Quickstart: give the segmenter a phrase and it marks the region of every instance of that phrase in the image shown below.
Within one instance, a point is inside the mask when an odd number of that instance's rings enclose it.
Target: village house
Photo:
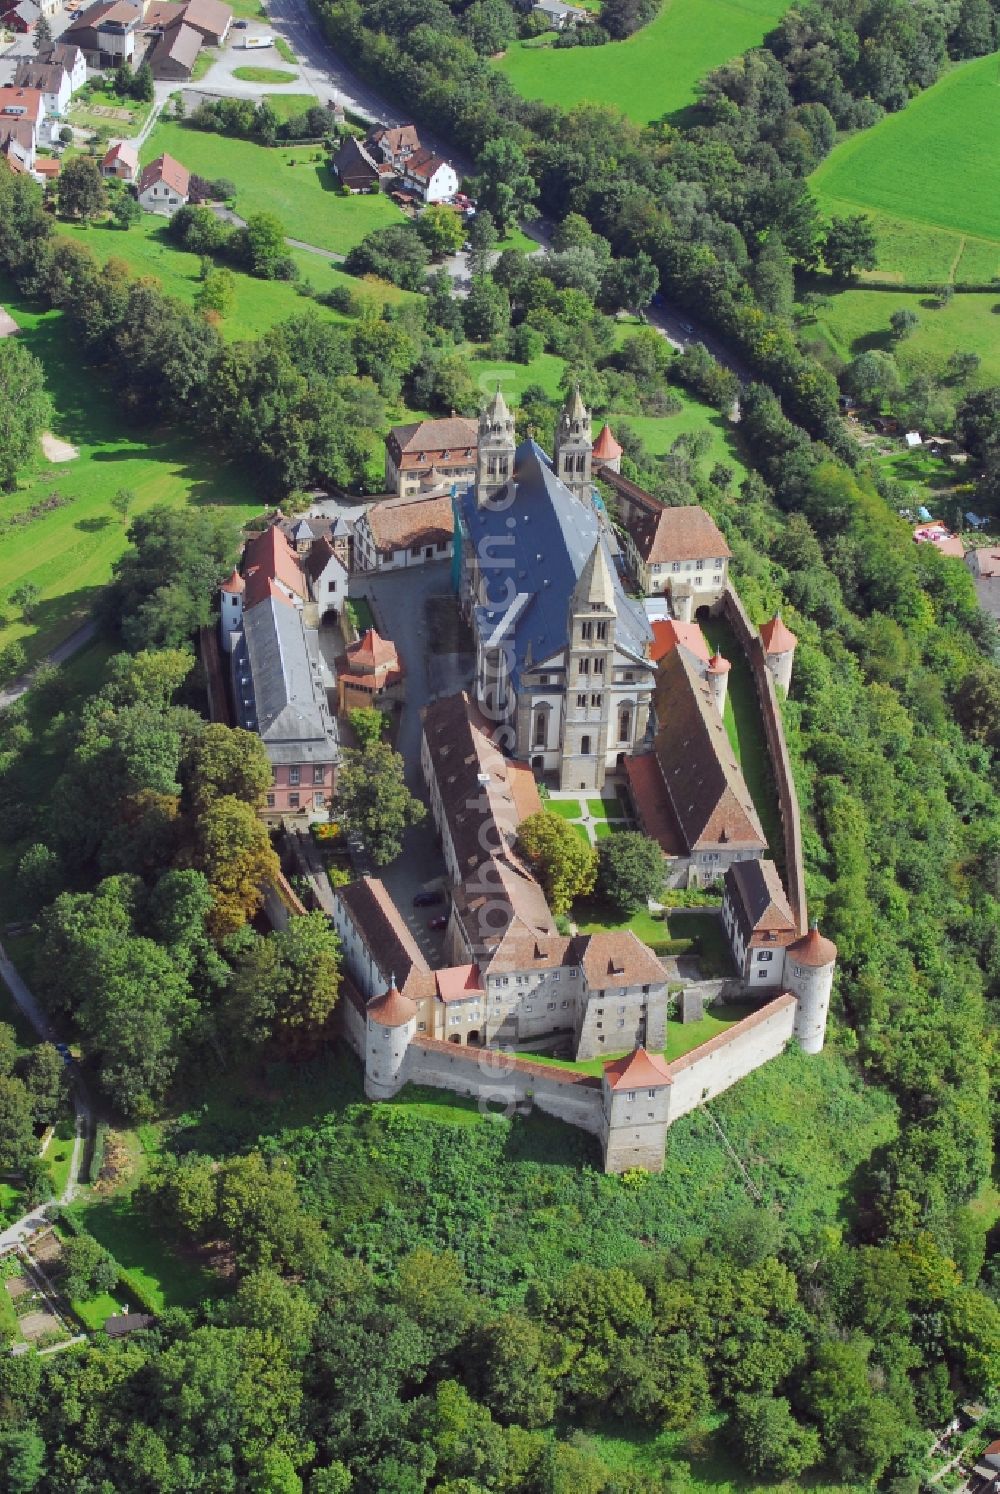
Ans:
[[[763,990],[782,986],[784,949],[796,939],[798,930],[774,861],[762,859],[738,862],[725,873],[722,920],[730,940],[735,964],[742,980],[753,990]]]
[[[60,37],[60,43],[76,45],[83,53],[88,66],[96,68],[115,68],[124,60],[132,62],[135,52],[136,32],[141,22],[141,10],[126,0],[97,0],[74,17]]]
[[[0,149],[14,169],[29,172],[34,167],[37,147],[49,139],[45,127],[45,111],[43,95],[40,90],[9,86],[0,87]]]
[[[112,143],[102,160],[101,173],[105,178],[116,179],[129,183],[134,183],[138,170],[138,153],[133,145],[128,141],[120,140]]]
[[[459,190],[459,178],[451,164],[437,154],[421,145],[418,132],[414,125],[390,128],[378,128],[371,133],[368,140],[368,151],[373,158],[387,164],[404,185],[414,190],[427,203],[450,200]]]
[[[340,741],[327,701],[327,674],[319,652],[317,634],[306,622],[307,582],[292,548],[278,526],[272,526],[245,544],[242,574],[235,570],[220,588],[222,649],[229,655],[232,697],[238,724],[260,735],[272,765],[273,781],[266,798],[267,810],[274,813],[302,812],[325,817],[334,788]]]
[[[391,640],[383,639],[375,629],[368,629],[361,637],[347,647],[345,654],[338,662],[337,677],[339,708],[342,713],[357,707],[382,709],[387,708],[401,698],[404,673],[395,645]]]
[[[357,568],[362,571],[387,571],[422,565],[430,561],[447,559],[451,556],[454,533],[454,519],[451,497],[433,494],[426,496],[394,498],[372,504],[356,525],[354,551]]]
[[[202,38],[197,30],[180,21],[162,32],[148,59],[154,78],[159,80],[182,81],[189,79],[202,47]]]
[[[37,25],[42,13],[40,6],[33,0],[17,0],[0,13],[0,25],[18,34],[29,35]]]
[[[688,622],[698,608],[717,606],[726,586],[731,551],[713,519],[698,506],[666,507],[619,475],[612,483],[623,528],[623,546],[639,589],[647,596],[665,595],[675,617]]]
[[[146,211],[172,217],[188,200],[190,187],[190,173],[183,165],[167,154],[163,154],[152,162],[143,170],[138,183],[138,201]]]
[[[330,615],[335,619],[340,616],[348,596],[348,570],[341,556],[327,537],[321,536],[311,544],[307,553],[300,562],[309,584],[310,595],[317,608],[317,621],[321,622]]]
[[[411,496],[420,492],[422,483],[433,479],[433,483],[456,484],[462,489],[473,481],[476,473],[477,421],[453,415],[445,419],[424,421],[392,427],[385,442],[385,486],[400,497]]]
[[[49,43],[39,48],[35,55],[34,62],[59,65],[69,76],[71,93],[74,93],[86,83],[86,60],[80,47],[61,38],[59,41]]]
[[[343,188],[353,193],[367,192],[381,183],[383,170],[366,143],[349,135],[344,137],[332,158],[331,166]]]
[[[39,91],[42,95],[45,115],[59,117],[66,112],[72,93],[71,77],[61,64],[25,60],[18,63],[12,81],[15,88]]]
[[[537,0],[531,7],[533,13],[542,17],[554,31],[563,31],[589,20],[587,11],[579,7],[566,4],[561,0]]]

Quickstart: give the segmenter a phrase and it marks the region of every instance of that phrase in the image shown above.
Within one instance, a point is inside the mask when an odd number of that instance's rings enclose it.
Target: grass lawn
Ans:
[[[197,82],[206,75],[217,60],[218,54],[214,49],[203,47],[195,60],[191,73],[191,82]]]
[[[273,42],[274,48],[282,59],[287,62],[292,64],[296,64],[298,60],[294,51],[289,43],[283,37],[276,37]],[[315,104],[315,97],[311,100]]]
[[[720,918],[715,912],[693,912],[677,909],[669,909],[666,919],[670,938],[696,940],[699,948],[699,956],[706,976],[735,976],[736,972],[733,962],[730,945]]]
[[[113,257],[123,260],[136,276],[155,276],[165,292],[191,305],[200,285],[201,257],[178,248],[168,237],[166,222],[157,215],[146,214],[126,232],[109,223],[88,227],[59,223],[60,231],[86,246],[102,261]],[[293,282],[263,280],[234,269],[236,289],[234,309],[220,324],[220,331],[230,340],[253,339],[277,323],[304,312],[311,305],[322,318],[343,321],[341,314],[303,297]],[[361,284],[320,256],[303,251],[291,251],[303,278],[321,295],[341,284],[357,291]],[[399,300],[402,293],[387,285],[385,299]],[[371,289],[380,296],[381,285]]]
[[[241,215],[264,211],[275,213],[291,236],[336,253],[345,254],[371,230],[403,222],[402,212],[384,195],[343,196],[320,148],[313,146],[272,149],[250,142],[199,130],[188,123],[160,121],[140,152],[143,165],[167,151],[191,170],[210,179],[225,177],[237,184],[236,206]]]
[[[314,95],[307,94],[298,94],[277,93],[265,95],[266,102],[281,121],[303,113],[318,103]]]
[[[233,69],[233,76],[241,81],[277,85],[284,85],[296,81],[298,74],[290,71],[257,66],[242,66]]]
[[[72,1119],[64,1118],[55,1126],[55,1132],[46,1149],[44,1156],[52,1182],[54,1197],[60,1198],[69,1180],[74,1142],[74,1124]]]
[[[69,123],[80,128],[95,130],[109,137],[129,137],[136,134],[149,113],[151,105],[128,98],[123,98],[112,90],[93,83],[75,95],[68,112]]]
[[[523,96],[569,107],[583,102],[616,105],[640,125],[694,104],[697,83],[713,68],[757,45],[788,7],[780,0],[665,0],[657,18],[627,41],[599,46],[557,50],[515,42],[497,65]]]
[[[231,0],[230,7],[236,19],[264,19],[267,13],[265,7],[260,0]]]
[[[951,353],[957,350],[977,353],[983,362],[972,384],[986,384],[1000,382],[1000,289],[995,293],[957,293],[949,305],[938,310],[929,296],[918,293],[853,289],[834,294],[817,313],[816,328],[836,354],[846,361],[867,350],[891,351],[905,375],[940,374]],[[890,314],[899,309],[909,309],[919,317],[919,325],[911,336],[893,346],[888,330]]]
[[[581,802],[575,799],[547,799],[544,807],[561,818],[572,821],[579,820],[583,812]]]
[[[55,407],[54,432],[77,447],[78,457],[60,465],[39,464],[15,492],[0,499],[0,514],[20,513],[55,491],[72,501],[6,536],[0,551],[0,599],[22,581],[33,580],[41,589],[41,601],[30,624],[5,608],[0,645],[21,637],[32,659],[48,651],[91,613],[99,589],[109,580],[112,563],[125,550],[125,528],[110,510],[109,499],[120,486],[136,492],[135,514],[155,503],[222,505],[232,522],[235,551],[238,527],[262,507],[241,473],[217,460],[204,444],[172,432],[125,428],[120,412],[91,370],[84,370],[58,311],[39,312],[23,300],[12,285],[0,282],[0,298],[22,328],[20,342],[41,360]]]
[[[727,622],[722,617],[709,619],[702,623],[702,629],[710,648],[723,654],[731,663],[724,720],[729,737],[766,835],[771,855],[780,862],[783,858],[783,840],[777,800],[759,706],[749,666]]]
[[[609,930],[631,930],[645,943],[660,941],[673,936],[663,917],[656,917],[646,909],[641,909],[629,919],[622,919],[617,912],[598,898],[580,899],[574,906],[572,915],[581,933],[591,933]]]
[[[722,1005],[714,1007],[699,1022],[684,1024],[672,1020],[667,1023],[667,1039],[663,1055],[668,1061],[680,1057],[749,1015],[753,1008],[743,1005]],[[592,1076],[600,1076],[608,1062],[623,1056],[627,1050],[610,1052],[588,1060],[573,1061],[527,1051],[515,1053],[519,1058]]]
[[[375,627],[375,621],[369,601],[363,596],[350,597],[350,603],[353,609],[359,634]]]
[[[985,283],[1000,271],[1000,153],[996,148],[1000,122],[1000,92],[997,75],[998,60],[994,54],[958,66],[896,114],[887,114],[878,124],[840,144],[813,174],[810,183],[823,213],[866,210],[875,212],[881,247],[876,277],[932,283],[946,281]]]

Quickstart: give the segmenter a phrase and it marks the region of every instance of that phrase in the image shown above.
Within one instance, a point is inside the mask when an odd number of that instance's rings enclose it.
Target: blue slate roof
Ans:
[[[652,633],[643,607],[626,596],[616,569],[611,547],[592,507],[574,496],[553,471],[547,456],[532,439],[517,447],[512,480],[482,508],[478,508],[472,487],[459,501],[463,523],[470,540],[481,560],[481,570],[498,605],[476,608],[475,621],[480,634],[487,636],[500,624],[516,592],[530,594],[514,623],[511,677],[515,686],[529,651],[534,666],[567,646],[570,598],[596,543],[602,544],[613,578],[617,614],[616,641],[621,648],[641,658]]]

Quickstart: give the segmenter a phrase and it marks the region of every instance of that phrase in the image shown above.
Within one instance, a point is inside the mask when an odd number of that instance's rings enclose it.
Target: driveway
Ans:
[[[402,571],[351,577],[350,595],[368,597],[380,632],[394,640],[406,671],[406,686],[396,745],[404,759],[406,783],[412,793],[428,804],[420,766],[421,710],[437,694],[450,693],[466,684],[471,672],[451,654],[428,658],[429,632],[425,612],[427,598],[452,593],[450,561],[438,561]],[[414,909],[412,901],[416,892],[435,885],[448,886],[445,868],[429,809],[424,821],[406,832],[401,856],[380,874],[432,969],[442,965],[444,933],[429,931],[426,923],[446,911],[447,905]]]

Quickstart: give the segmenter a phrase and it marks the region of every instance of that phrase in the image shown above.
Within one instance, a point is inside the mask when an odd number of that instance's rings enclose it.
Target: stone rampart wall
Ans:
[[[483,1099],[492,1109],[531,1102],[541,1110],[575,1126],[595,1134],[601,1133],[603,1110],[601,1081],[595,1077],[581,1075],[555,1067],[509,1057],[500,1050],[465,1047],[419,1036],[410,1043],[403,1071],[404,1080]]]
[[[728,582],[723,597],[723,611],[742,647],[751,669],[762,717],[778,799],[783,832],[785,885],[791,907],[801,935],[807,931],[807,913],[800,816],[791,764],[784,733],[780,707],[775,691],[773,678],[766,665],[763,647],[757,630],[750,621],[734,587]]]
[[[797,1001],[791,993],[785,992],[767,1005],[668,1066],[672,1082],[669,1115],[670,1123],[722,1092],[782,1052],[793,1032]]]

